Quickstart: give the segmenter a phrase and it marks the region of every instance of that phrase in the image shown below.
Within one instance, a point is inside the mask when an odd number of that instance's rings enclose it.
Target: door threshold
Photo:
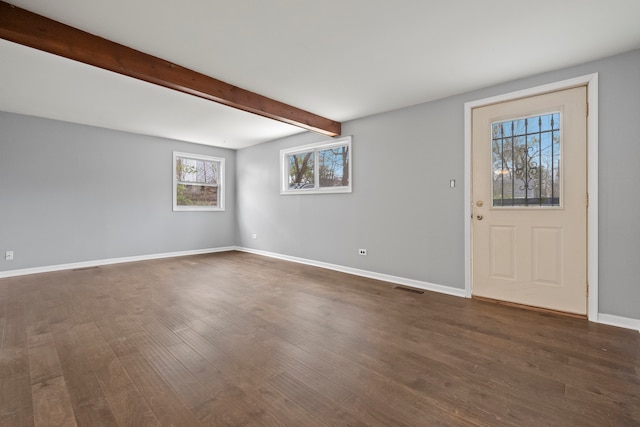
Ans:
[[[537,312],[555,314],[575,318],[587,320],[589,316],[580,314],[573,313],[556,310],[533,306],[522,304],[506,301],[490,298],[472,295],[472,299],[480,301],[488,302],[507,306],[514,307]]]

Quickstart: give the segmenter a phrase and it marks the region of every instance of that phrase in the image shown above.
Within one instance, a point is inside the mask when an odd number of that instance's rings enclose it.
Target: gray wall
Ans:
[[[235,244],[236,215],[235,206],[235,151],[211,147],[8,113],[0,113],[0,255],[0,271],[123,257],[231,246]],[[173,150],[226,157],[226,212],[172,212],[172,154]],[[4,261],[5,250],[15,250],[15,261]]]
[[[353,135],[353,194],[279,196],[279,150],[322,140],[319,136],[306,133],[241,150],[237,153],[238,217],[238,245],[246,247],[403,277],[464,289],[464,103],[470,101],[598,72],[600,92],[599,148],[599,214],[599,257],[600,312],[640,319],[640,198],[635,196],[640,185],[640,140],[637,126],[640,116],[640,50],[594,62],[350,122],[343,124],[343,135]],[[368,257],[357,256],[357,248],[368,248]],[[449,179],[457,179],[458,187],[449,189]]]
[[[602,60],[343,124],[344,134],[353,136],[353,194],[279,196],[279,150],[324,139],[318,135],[307,133],[238,151],[234,151],[0,112],[0,254],[13,249],[17,258],[9,263],[0,258],[0,271],[123,257],[237,245],[449,286],[464,288],[464,191],[463,187],[464,161],[463,104],[469,101],[596,72],[600,73],[599,172],[600,312],[640,319],[640,198],[634,196],[640,185],[640,138],[636,129],[640,112],[640,50]],[[174,150],[226,157],[227,207],[225,212],[171,212],[171,155]],[[357,256],[357,248],[368,248],[368,257]],[[449,179],[457,179],[458,187],[449,189]]]

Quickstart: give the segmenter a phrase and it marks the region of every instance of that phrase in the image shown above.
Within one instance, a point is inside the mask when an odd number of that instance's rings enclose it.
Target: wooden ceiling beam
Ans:
[[[139,51],[17,7],[0,0],[0,37],[6,40],[114,72],[199,97],[235,108],[333,137],[341,134],[341,123],[323,117],[232,85],[165,60]]]

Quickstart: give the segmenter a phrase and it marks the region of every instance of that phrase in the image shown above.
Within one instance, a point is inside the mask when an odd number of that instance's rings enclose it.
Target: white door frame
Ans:
[[[471,181],[472,163],[471,159],[472,129],[472,109],[491,104],[523,98],[580,86],[587,85],[587,97],[589,108],[589,114],[587,118],[587,148],[588,168],[587,175],[589,199],[588,214],[588,253],[587,257],[588,303],[587,312],[589,321],[597,321],[598,317],[598,73],[587,75],[541,86],[468,102],[464,104],[465,112],[465,296],[469,299],[472,295],[472,257],[471,252],[472,202]]]

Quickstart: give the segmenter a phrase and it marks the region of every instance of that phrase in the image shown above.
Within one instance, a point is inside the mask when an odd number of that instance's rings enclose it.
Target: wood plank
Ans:
[[[370,404],[366,400],[361,398],[356,395],[351,395],[347,400],[343,402],[341,406],[361,419],[368,425],[391,426],[403,427],[410,425],[398,420],[393,414],[381,410],[377,407]]]
[[[62,380],[78,425],[105,425],[103,412],[112,413],[111,425],[180,425],[219,424],[320,426],[338,424],[422,426],[427,425],[591,425],[640,425],[640,334],[633,332],[577,320],[425,292],[421,295],[402,293],[381,282],[243,253],[223,253],[100,267],[100,269],[0,279],[3,333],[0,363],[0,425],[31,425],[59,412],[67,419]]]
[[[189,328],[178,332],[180,338],[211,364],[215,364],[227,361],[230,357],[210,341],[200,334]]]
[[[18,374],[28,374],[29,370],[27,346],[27,325],[24,310],[24,305],[16,302],[9,302],[7,306],[2,339],[0,346],[0,379],[9,376]]]
[[[640,384],[640,379],[628,375],[628,370],[617,370],[614,375],[619,376],[621,381],[610,381],[610,377],[594,371],[586,372],[582,368],[573,366],[567,357],[557,357],[563,353],[550,351],[542,347],[522,344],[507,336],[494,336],[467,330],[464,342],[456,343],[445,334],[439,336],[435,334],[428,335],[430,342],[439,343],[439,347],[447,351],[441,355],[441,359],[456,360],[449,357],[454,354],[480,365],[494,373],[490,376],[493,380],[519,388],[519,378],[536,378],[543,377],[552,378],[562,384],[586,387],[587,383],[593,384],[595,379],[597,393],[615,399],[633,399]],[[440,324],[436,328],[443,332],[448,329],[455,330],[455,326]],[[601,370],[602,361],[594,358],[595,363],[588,365]],[[552,396],[545,394],[542,398],[553,404],[557,400]],[[500,351],[507,345],[511,348],[509,352]],[[549,391],[546,386],[541,385],[541,390]],[[563,391],[558,383],[558,394]],[[508,371],[518,372],[517,376]],[[528,387],[535,383],[527,383]],[[608,388],[608,384],[616,385]]]
[[[29,426],[34,424],[33,416],[34,412],[29,373],[16,373],[3,377],[0,381],[0,425],[5,426]]]
[[[59,325],[59,328],[52,328],[52,332],[59,357],[60,362],[76,419],[79,425],[104,426],[117,426],[118,424],[96,377],[89,365],[87,358],[74,333],[73,328],[66,325]]]
[[[3,322],[4,321],[6,314],[6,306],[9,298],[8,297],[8,285],[6,281],[0,281],[0,318]]]
[[[233,359],[210,342],[191,329],[178,332],[182,339],[199,354],[203,355],[205,361],[189,356],[199,361],[192,369],[191,364],[177,356],[190,370],[208,369],[215,378],[215,392],[216,396],[198,407],[197,412],[202,420],[214,418],[212,414],[220,403],[219,394],[228,393],[231,386],[237,387],[237,395],[239,399],[243,400],[245,405],[249,402],[258,406],[285,425],[318,425],[319,421],[298,405],[288,399],[263,380],[265,373],[260,365],[252,363],[246,364]],[[322,378],[325,383],[323,389],[325,393],[337,400],[343,400],[349,393],[335,384],[328,385],[329,380]],[[319,380],[321,376],[312,376],[308,373],[305,379],[313,378]],[[202,367],[205,363],[207,368]]]
[[[225,426],[235,426],[254,425],[286,427],[280,421],[263,408],[258,405],[254,402],[239,388],[235,386],[231,386],[219,393],[214,397],[200,404],[193,408],[193,412],[198,416],[200,423],[204,425]]]
[[[286,426],[299,426],[312,427],[327,426],[322,421],[308,412],[268,383],[264,383],[256,388],[239,387],[254,400],[261,403],[273,417],[281,422]]]
[[[29,338],[31,342],[28,349],[30,366],[31,384],[44,383],[51,379],[59,377],[63,375],[62,369],[58,358],[58,354],[51,333],[43,334],[37,336],[38,340]]]
[[[220,364],[212,364],[204,358],[188,345],[183,342],[167,348],[168,351],[201,383],[206,386],[208,395],[214,395],[218,392],[228,387],[227,383],[224,376],[220,370]]]
[[[136,346],[138,350],[157,371],[162,377],[176,392],[188,407],[195,405],[209,398],[206,388],[165,348],[152,339],[145,337],[139,337],[136,342]]]
[[[340,123],[232,85],[151,55],[133,49],[6,3],[0,1],[0,37],[10,41],[127,76],[165,87],[285,123],[330,136],[340,135],[342,127]]]
[[[33,402],[31,392],[31,383],[28,351],[27,328],[24,305],[11,295],[7,295],[4,314],[4,327],[0,349],[0,426],[26,426],[33,425]]]
[[[154,339],[163,346],[167,347],[178,344],[182,342],[178,336],[170,329],[166,325],[164,322],[159,322],[153,315],[147,316],[134,317],[141,324],[145,331]]]
[[[101,332],[105,337],[114,353],[121,359],[130,354],[139,354],[144,358],[144,362],[152,365],[162,377],[181,397],[186,406],[192,406],[205,400],[210,397],[199,384],[196,378],[181,364],[157,341],[146,331],[145,327],[155,330],[168,331],[161,322],[152,327],[147,324],[141,326],[128,316],[119,316],[112,322],[101,321],[98,325]],[[158,316],[152,317],[158,323]]]
[[[174,333],[186,328],[188,323],[191,320],[177,313],[170,311],[166,309],[160,309],[151,313],[151,316],[154,318],[153,323],[158,323],[168,330]]]
[[[540,411],[533,408],[528,405],[520,403],[514,403],[509,409],[507,416],[507,420],[515,425],[521,426],[526,425],[563,426],[588,426],[586,425],[594,426],[603,425],[597,423],[597,421],[585,415],[568,411]]]
[[[269,383],[310,413],[328,424],[333,425],[366,426],[367,424],[353,415],[345,409],[335,404],[318,393],[314,389],[299,381],[287,373],[283,373],[269,380]]]
[[[375,344],[363,341],[364,334],[355,338],[349,335],[349,347],[358,346],[358,352],[353,353],[346,349],[344,345],[328,346],[334,351],[370,370],[379,374],[396,377],[401,383],[414,390],[424,390],[431,393],[438,393],[444,411],[454,411],[458,406],[465,405],[465,409],[458,411],[462,413],[476,411],[477,414],[485,414],[478,409],[489,406],[491,410],[496,416],[486,414],[486,423],[492,424],[498,422],[501,416],[505,414],[509,404],[508,400],[497,395],[491,394],[491,390],[498,390],[501,386],[495,383],[487,383],[485,379],[476,381],[472,373],[476,366],[472,365],[456,366],[450,368],[446,365],[427,358],[419,358],[420,350],[415,354],[407,352],[403,349],[396,349],[390,348],[385,352],[375,348]],[[555,385],[556,396],[561,396],[564,392],[564,385],[545,380],[538,379],[545,391],[554,390],[549,385]],[[330,341],[340,344],[342,337],[337,335]],[[377,352],[379,357],[373,360],[365,355]],[[399,364],[395,361],[407,359],[410,363]],[[383,340],[393,347],[393,337],[389,337],[389,341]],[[483,393],[483,389],[489,388],[489,392]],[[289,373],[293,364],[289,364]],[[536,381],[530,381],[536,386]],[[511,375],[506,378],[512,380]],[[383,338],[377,335],[376,339]],[[305,344],[299,343],[303,348]],[[319,389],[317,384],[314,388]]]
[[[131,352],[119,358],[121,362],[137,387],[146,399],[154,414],[162,425],[168,425],[179,426],[183,425],[196,426],[200,425],[200,423],[179,397],[142,355],[136,352]]]
[[[32,386],[32,391],[34,403],[34,419],[36,427],[56,426],[65,427],[73,427],[77,426],[68,391],[63,377],[61,376],[42,382],[36,383]]]
[[[300,382],[304,384],[313,384],[314,391],[334,403],[340,405],[348,399],[353,396],[352,392],[337,384],[317,371],[293,360],[286,365],[286,372]]]
[[[624,426],[637,424],[640,419],[640,404],[631,402],[624,400],[611,400],[604,398],[596,392],[593,392],[587,389],[568,386],[567,388],[566,395],[574,409],[575,412],[580,411],[590,418],[593,422],[598,422],[602,425],[611,425]]]
[[[299,361],[315,369],[375,407],[384,408],[388,414],[392,414],[395,419],[412,426],[445,424],[460,425],[473,425],[473,422],[466,421],[458,416],[458,408],[447,401],[440,401],[437,394],[425,393],[410,389],[398,383],[395,377],[390,378],[372,372],[346,357],[333,352],[315,343],[307,343],[296,346],[292,346],[291,351],[295,350]]]
[[[160,425],[153,413],[120,362],[94,323],[90,323],[79,326],[76,330],[78,341],[88,356],[88,362],[108,400],[111,409],[120,426],[156,426]]]

